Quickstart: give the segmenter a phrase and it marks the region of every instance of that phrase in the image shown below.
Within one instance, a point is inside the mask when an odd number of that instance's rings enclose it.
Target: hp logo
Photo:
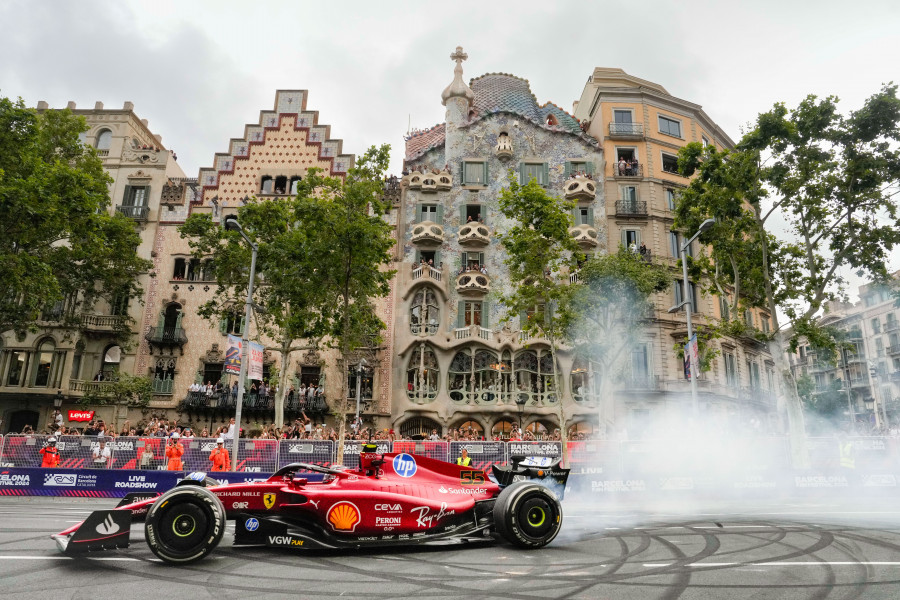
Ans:
[[[417,472],[417,465],[413,456],[404,453],[396,456],[393,460],[393,470],[399,475],[406,478],[411,477]]]
[[[254,531],[258,529],[259,523],[258,519],[254,518],[250,518],[245,521],[245,528],[249,531]]]

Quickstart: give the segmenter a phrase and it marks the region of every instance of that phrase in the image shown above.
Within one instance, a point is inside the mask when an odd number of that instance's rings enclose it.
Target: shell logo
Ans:
[[[327,520],[335,531],[354,531],[356,526],[360,521],[360,511],[352,502],[343,501],[335,504],[331,507],[327,515]]]

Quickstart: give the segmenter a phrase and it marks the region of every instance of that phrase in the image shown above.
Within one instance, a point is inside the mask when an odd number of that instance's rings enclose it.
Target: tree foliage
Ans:
[[[151,263],[138,257],[136,253],[140,240],[132,220],[120,214],[110,215],[108,186],[111,182],[94,150],[82,144],[78,136],[88,129],[84,119],[73,115],[69,110],[40,112],[25,107],[21,99],[16,102],[0,97],[0,331],[13,329],[19,332],[34,328],[43,311],[60,302],[64,309],[54,314],[54,319],[75,327],[82,310],[90,310],[99,298],[112,302],[121,296],[139,297],[141,292],[136,277],[150,268]],[[123,319],[122,334],[128,330],[127,319]]]
[[[133,406],[147,406],[153,394],[153,386],[150,378],[145,376],[133,376],[120,371],[113,381],[107,381],[90,387],[79,400],[79,404],[85,406],[91,406],[115,404],[125,404]]]
[[[553,390],[556,395],[564,457],[567,437],[565,413],[560,392],[562,388],[557,367],[557,344],[567,338],[573,318],[571,299],[574,288],[561,275],[577,267],[578,249],[568,230],[572,223],[570,215],[573,203],[549,195],[534,178],[522,186],[510,170],[509,175],[510,186],[500,192],[499,207],[502,214],[513,221],[513,226],[498,236],[507,254],[506,263],[509,268],[512,291],[502,296],[501,300],[507,309],[507,317],[524,314],[530,315],[520,323],[522,331],[545,339],[549,342],[553,359]]]
[[[581,285],[574,286],[570,305],[573,316],[567,337],[572,340],[576,353],[590,362],[599,389],[593,390],[600,398],[599,426],[608,431],[614,419],[614,401],[609,383],[618,368],[623,366],[623,359],[629,356],[638,339],[634,334],[646,321],[649,313],[654,307],[651,298],[654,293],[665,291],[670,286],[672,277],[666,267],[646,262],[641,256],[621,246],[617,253],[593,257],[584,264],[579,272]]]
[[[346,179],[322,176],[318,169],[310,169],[293,198],[255,199],[237,210],[238,221],[258,247],[257,267],[258,281],[253,300],[256,310],[257,336],[264,335],[276,341],[272,349],[282,354],[280,391],[276,404],[276,425],[283,421],[283,393],[286,387],[290,353],[321,343],[339,347],[343,356],[370,342],[384,326],[372,306],[372,299],[387,294],[392,271],[386,269],[393,240],[390,225],[381,218],[383,175],[387,167],[389,147],[371,148],[348,173]],[[188,238],[196,257],[212,256],[218,288],[213,298],[202,306],[199,313],[210,319],[242,314],[249,281],[250,250],[237,232],[223,230],[208,214],[193,214],[181,228],[182,236]],[[339,399],[347,397],[341,386]]]
[[[733,151],[719,152],[690,145],[681,152],[678,165],[685,176],[697,175],[679,201],[676,226],[689,228],[702,218],[716,217],[719,224],[699,238],[713,249],[711,259],[721,271],[731,265],[752,305],[764,306],[773,317],[772,354],[782,373],[795,463],[808,464],[801,406],[794,381],[784,359],[784,350],[795,347],[800,336],[814,337],[818,346],[833,346],[836,342],[820,332],[815,320],[826,301],[841,296],[845,283],[843,274],[848,268],[875,281],[887,281],[887,257],[900,241],[900,226],[895,199],[900,178],[900,103],[895,85],[887,85],[846,117],[838,111],[837,98],[808,96],[793,110],[780,103],[761,115]]]

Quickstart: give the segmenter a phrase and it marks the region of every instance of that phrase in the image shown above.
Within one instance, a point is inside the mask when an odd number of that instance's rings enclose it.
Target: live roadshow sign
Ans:
[[[85,422],[89,421],[94,418],[95,411],[68,410],[68,420],[71,421],[81,422]]]

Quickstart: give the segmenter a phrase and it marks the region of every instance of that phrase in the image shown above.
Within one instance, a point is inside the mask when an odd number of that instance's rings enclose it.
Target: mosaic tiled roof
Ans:
[[[445,135],[445,124],[441,123],[427,130],[412,133],[406,140],[406,160],[414,160],[436,146],[444,143]]]
[[[583,137],[583,132],[579,123],[572,115],[551,102],[540,105],[531,90],[529,82],[513,75],[502,73],[489,73],[470,80],[470,85],[475,93],[475,101],[470,123],[492,114],[504,112],[518,115],[545,129],[563,131]],[[547,125],[549,114],[558,122],[556,125]]]

